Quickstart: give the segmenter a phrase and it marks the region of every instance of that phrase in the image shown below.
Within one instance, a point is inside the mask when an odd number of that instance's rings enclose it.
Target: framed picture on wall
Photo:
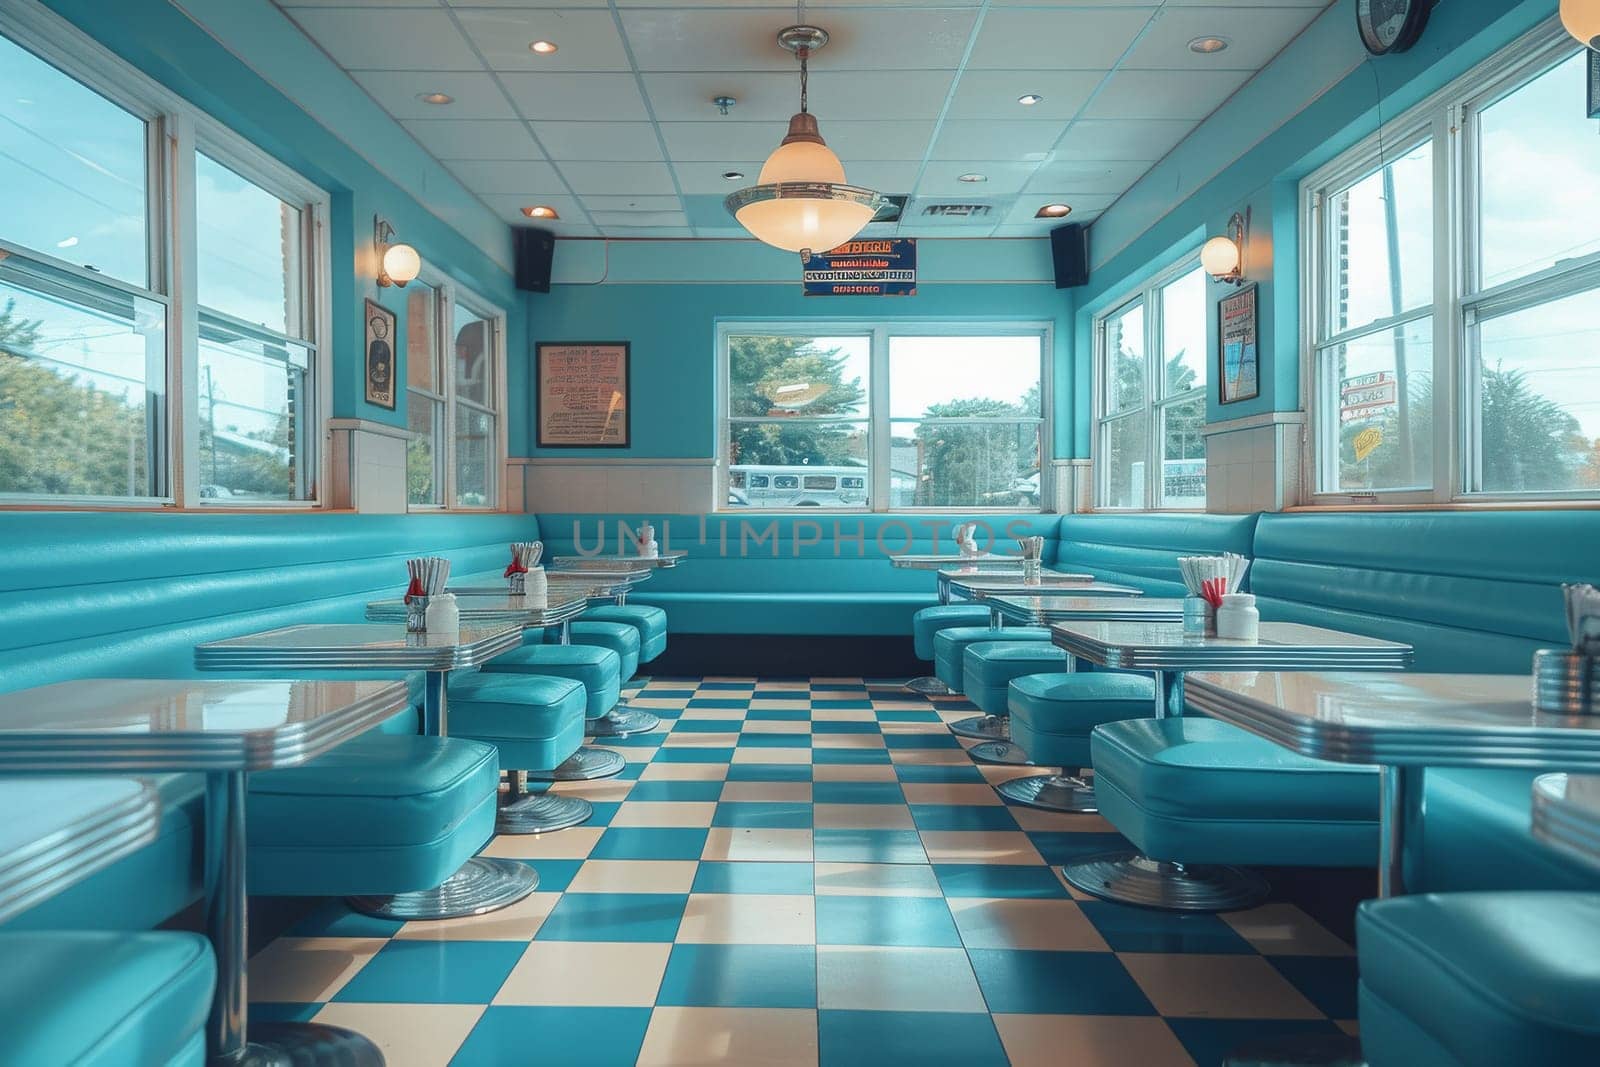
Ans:
[[[538,413],[537,447],[550,448],[626,448],[631,447],[630,342],[549,342],[536,344],[536,372]]]
[[[1219,400],[1223,405],[1259,396],[1257,286],[1252,284],[1225,298],[1219,304],[1218,324],[1219,334]]]
[[[395,348],[396,320],[395,314],[368,298],[365,302],[365,361],[364,365],[365,399],[368,403],[392,410],[396,410],[395,376],[396,372]]]

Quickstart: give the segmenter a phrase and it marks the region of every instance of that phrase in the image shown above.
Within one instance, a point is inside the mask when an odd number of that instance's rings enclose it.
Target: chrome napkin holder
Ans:
[[[538,566],[544,547],[541,541],[533,542],[514,542],[510,544],[513,563],[507,570],[509,596],[524,596],[527,591],[527,573]]]
[[[427,609],[430,598],[426,595],[420,594],[414,594],[405,602],[406,612],[406,633],[411,634],[427,633],[426,618]]]
[[[1533,662],[1534,706],[1541,713],[1565,716],[1586,716],[1600,714],[1596,699],[1600,691],[1600,590],[1589,584],[1567,584],[1562,586],[1572,647],[1568,649],[1541,649],[1535,653]]]

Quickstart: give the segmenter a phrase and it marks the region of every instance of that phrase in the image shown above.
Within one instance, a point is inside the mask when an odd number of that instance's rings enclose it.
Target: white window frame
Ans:
[[[777,513],[800,514],[946,513],[951,512],[1034,514],[1047,513],[1054,498],[1053,465],[1050,461],[1053,396],[1053,324],[1047,321],[1023,320],[962,321],[878,319],[868,320],[820,319],[812,320],[719,320],[716,333],[717,371],[716,397],[717,473],[713,510],[741,514]],[[961,337],[1026,336],[1040,339],[1040,506],[1036,508],[984,507],[890,507],[890,466],[892,454],[892,427],[895,422],[945,421],[962,424],[1032,422],[1028,417],[982,417],[923,421],[890,418],[889,339],[907,336]],[[865,416],[823,420],[849,424],[867,422],[869,433],[869,501],[862,507],[760,509],[729,506],[731,425],[735,421],[773,422],[777,419],[733,419],[728,408],[731,386],[730,337],[755,334],[760,336],[827,337],[868,337],[870,342],[868,395]]]
[[[418,279],[433,289],[436,319],[434,359],[439,370],[438,393],[403,385],[409,406],[411,393],[418,393],[443,406],[443,417],[437,422],[443,439],[436,444],[434,455],[439,503],[406,505],[408,512],[493,512],[503,510],[505,470],[508,461],[506,311],[426,264]],[[456,403],[490,414],[494,421],[494,452],[488,473],[489,502],[481,506],[457,505]],[[455,339],[454,314],[457,304],[490,323],[490,407],[456,396],[454,343]]]
[[[329,455],[324,424],[331,407],[331,268],[328,226],[329,194],[121,58],[35,0],[18,0],[0,7],[0,34],[146,123],[148,289],[101,275],[37,249],[0,242],[1,249],[92,283],[155,301],[166,307],[166,362],[160,433],[152,435],[150,461],[157,493],[139,497],[0,494],[0,508],[18,506],[68,509],[76,507],[211,509],[313,509],[327,506]],[[252,500],[244,503],[201,498],[199,463],[198,327],[195,153],[199,150],[302,211],[302,337],[291,338],[312,350],[307,445],[315,452],[306,469],[312,480],[306,499],[289,501]]]
[[[1162,506],[1165,411],[1178,403],[1207,398],[1211,381],[1209,340],[1204,358],[1208,363],[1206,377],[1200,386],[1171,396],[1165,395],[1162,293],[1167,286],[1200,267],[1199,249],[1193,250],[1124,293],[1092,319],[1093,366],[1092,379],[1092,453],[1095,509],[1118,512],[1203,512],[1206,508],[1175,508]],[[1145,498],[1141,506],[1116,506],[1109,503],[1107,451],[1104,432],[1111,423],[1135,416],[1134,409],[1108,414],[1108,391],[1110,387],[1106,325],[1137,305],[1142,305],[1144,320],[1145,382],[1143,412],[1146,419],[1146,470],[1154,473],[1145,479]],[[1212,329],[1208,312],[1207,333]]]
[[[1301,281],[1301,405],[1307,414],[1307,447],[1303,449],[1302,477],[1313,503],[1344,505],[1402,505],[1590,500],[1600,496],[1592,491],[1485,492],[1479,489],[1481,470],[1478,389],[1481,363],[1476,326],[1481,320],[1600,288],[1600,252],[1486,289],[1480,288],[1477,117],[1484,110],[1582,49],[1554,18],[1447,85],[1305,179],[1300,183]],[[1337,384],[1325,381],[1316,361],[1318,350],[1430,317],[1433,337],[1433,458],[1430,488],[1353,492],[1326,488],[1337,471],[1336,421],[1323,419],[1321,398]],[[1405,155],[1430,138],[1432,147],[1434,248],[1432,303],[1334,335],[1326,334],[1334,272],[1325,261],[1331,222],[1324,208],[1331,194]]]

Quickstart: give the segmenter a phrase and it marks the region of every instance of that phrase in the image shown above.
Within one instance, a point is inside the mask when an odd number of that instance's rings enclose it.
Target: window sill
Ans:
[[[1287,513],[1406,512],[1411,511],[1459,511],[1472,512],[1552,510],[1557,511],[1577,510],[1575,511],[1600,510],[1600,498],[1587,500],[1463,501],[1446,503],[1428,502],[1406,503],[1356,503],[1299,505],[1283,509]]]
[[[253,507],[207,506],[181,508],[170,504],[125,504],[101,502],[22,503],[18,502],[0,502],[0,512],[76,512],[85,511],[131,513],[190,514],[236,514],[265,515],[302,514],[355,514],[354,509],[339,509],[311,504],[300,506]]]

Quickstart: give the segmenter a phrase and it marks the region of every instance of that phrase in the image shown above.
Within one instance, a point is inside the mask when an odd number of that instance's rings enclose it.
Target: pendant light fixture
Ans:
[[[1560,0],[1560,16],[1567,31],[1580,42],[1594,50],[1600,50],[1600,0]]]
[[[808,111],[808,59],[829,40],[825,29],[803,24],[788,27],[777,33],[778,44],[798,57],[800,64],[800,111],[791,118],[786,137],[764,163],[756,184],[728,196],[724,204],[746,230],[763,243],[791,252],[829,251],[853,237],[875,216],[885,199],[876,191],[847,184],[844,168],[836,154],[825,145],[815,118]]]

